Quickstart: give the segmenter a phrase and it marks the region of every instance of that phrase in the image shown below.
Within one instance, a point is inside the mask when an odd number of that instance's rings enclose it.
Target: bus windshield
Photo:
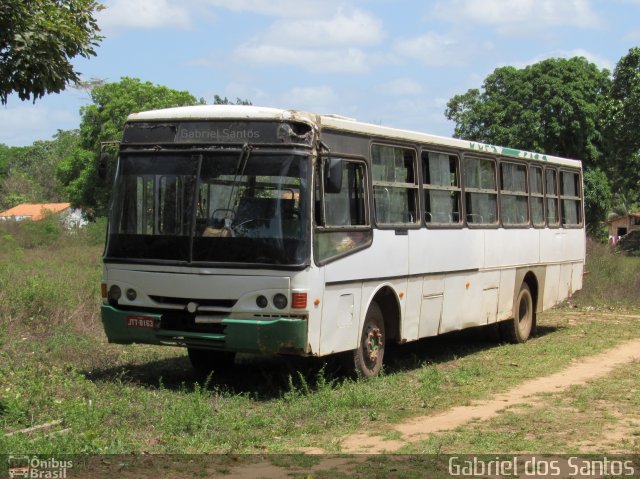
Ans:
[[[159,260],[192,263],[258,264],[268,265],[300,266],[306,263],[309,256],[307,190],[308,157],[289,154],[244,152],[195,155],[139,154],[122,155],[114,195],[106,259]]]

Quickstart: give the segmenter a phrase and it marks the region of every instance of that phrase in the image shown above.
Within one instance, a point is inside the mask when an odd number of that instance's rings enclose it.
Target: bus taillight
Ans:
[[[305,292],[303,293],[299,292],[295,292],[293,293],[292,294],[292,302],[291,307],[294,309],[306,309],[307,305],[307,293]]]

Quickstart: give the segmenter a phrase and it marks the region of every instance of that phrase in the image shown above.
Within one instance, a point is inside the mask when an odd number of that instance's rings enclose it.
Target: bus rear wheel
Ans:
[[[533,304],[533,300],[529,286],[525,283],[523,283],[514,303],[513,312],[513,318],[509,320],[500,323],[500,330],[502,338],[512,343],[521,343],[526,342],[535,329],[535,313]]]
[[[235,359],[235,352],[217,351],[204,349],[188,348],[188,356],[192,366],[197,373],[202,374],[207,374],[214,370],[219,371],[232,367]]]
[[[369,378],[378,375],[382,367],[385,349],[385,331],[383,315],[378,304],[373,302],[370,306],[365,319],[361,336],[358,347],[353,354],[353,360],[356,376],[363,378]]]

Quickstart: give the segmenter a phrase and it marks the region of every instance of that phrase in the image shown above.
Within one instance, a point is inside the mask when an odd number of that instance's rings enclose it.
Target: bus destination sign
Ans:
[[[192,123],[183,123],[179,124],[175,138],[175,142],[182,143],[197,143],[208,142],[218,143],[259,142],[262,135],[260,130],[245,123],[233,123],[226,125],[218,125],[207,122],[194,122]]]
[[[265,122],[223,121],[179,121],[177,122],[131,122],[126,125],[123,137],[123,144],[165,144],[169,143],[190,144],[241,144],[245,143],[268,144],[296,143],[310,145],[312,140],[311,129],[308,125],[269,121]],[[298,133],[302,130],[303,134]]]

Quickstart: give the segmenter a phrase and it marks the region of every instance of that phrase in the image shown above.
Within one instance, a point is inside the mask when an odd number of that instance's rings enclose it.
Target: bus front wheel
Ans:
[[[512,343],[523,343],[529,338],[533,331],[535,326],[535,313],[533,304],[533,300],[529,286],[525,283],[523,283],[514,303],[513,312],[513,318],[509,320],[500,323],[500,331],[503,338]]]
[[[219,371],[230,368],[234,364],[235,356],[235,352],[217,351],[193,348],[188,348],[188,356],[192,366],[197,373],[203,374],[207,374],[214,370]]]
[[[378,304],[373,302],[370,306],[365,319],[361,336],[358,348],[353,352],[353,362],[357,376],[364,378],[374,377],[379,374],[382,367],[385,349],[385,330],[383,316],[380,308]]]

